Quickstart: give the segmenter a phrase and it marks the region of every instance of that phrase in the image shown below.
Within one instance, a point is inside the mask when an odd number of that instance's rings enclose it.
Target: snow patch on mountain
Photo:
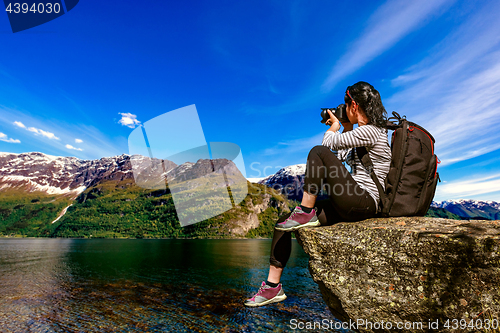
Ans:
[[[67,209],[71,206],[73,205],[71,204],[70,204],[61,211],[58,216],[53,222],[52,220],[52,224],[58,221],[60,218],[64,216],[67,211]]]
[[[480,209],[484,208],[489,207],[496,209],[500,209],[500,203],[493,201],[484,201],[468,199],[459,199],[457,200],[449,200],[436,202],[434,201],[432,202],[431,207],[440,208],[445,208],[451,205],[461,205],[466,206],[472,208]]]
[[[9,153],[0,153],[0,190],[4,190],[10,188],[28,192],[41,191],[51,195],[68,195],[74,199],[88,187],[104,179],[117,179],[132,178],[129,157],[124,155],[107,158],[103,158],[99,160],[84,160],[74,157],[66,157],[49,155],[39,152],[17,154]]]
[[[455,214],[464,218],[500,220],[500,203],[493,201],[486,201],[467,199],[460,199],[458,200],[449,200],[438,202],[432,202],[431,207],[439,208],[443,208]]]
[[[250,178],[246,178],[249,182],[256,183],[261,183],[259,182],[266,178],[268,177],[248,177]]]
[[[259,181],[258,183],[263,184],[279,191],[290,199],[301,200],[303,193],[303,188],[306,168],[306,164],[298,164],[285,167],[281,169],[276,173],[265,178]]]
[[[32,180],[33,177],[29,177],[13,175],[7,176],[0,176],[0,190],[7,188],[24,188],[27,192],[40,191],[44,192],[50,195],[65,195],[70,194],[71,197],[75,198],[87,188],[85,186],[81,186],[72,189],[69,187],[62,188],[54,186],[46,185],[42,185]]]
[[[306,168],[306,164],[297,164],[282,168],[274,174],[267,176],[258,182],[262,184],[268,185],[274,182],[280,181],[282,179],[287,179],[299,177],[299,178],[303,178],[305,174]]]

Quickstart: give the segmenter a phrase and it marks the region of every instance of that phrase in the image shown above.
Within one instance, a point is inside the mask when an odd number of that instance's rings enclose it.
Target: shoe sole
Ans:
[[[317,221],[305,223],[305,224],[286,228],[284,227],[275,227],[276,230],[283,231],[294,231],[301,228],[308,227],[315,227],[320,225],[321,224],[317,219]]]
[[[262,302],[263,303],[247,304],[245,303],[246,306],[253,307],[257,307],[267,305],[273,303],[280,302],[286,299],[288,297],[284,294],[280,296],[276,296],[269,300]]]

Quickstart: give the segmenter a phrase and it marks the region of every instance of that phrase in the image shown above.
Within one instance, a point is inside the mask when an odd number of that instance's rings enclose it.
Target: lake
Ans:
[[[331,320],[335,322],[308,270],[308,257],[293,239],[293,251],[282,280],[287,299],[283,302],[259,308],[246,308],[242,302],[257,291],[261,281],[267,277],[270,240],[237,239],[209,240],[192,239],[184,240],[122,239],[0,239],[0,326],[3,332],[265,332],[293,332],[290,321],[301,322]]]

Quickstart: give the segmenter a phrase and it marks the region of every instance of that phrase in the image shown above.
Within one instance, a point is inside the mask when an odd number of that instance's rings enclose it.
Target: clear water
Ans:
[[[294,239],[292,255],[282,280],[288,298],[283,302],[259,308],[245,308],[243,301],[257,291],[261,281],[267,277],[270,240],[193,240],[19,239],[0,239],[0,326],[2,332],[284,332],[293,331],[290,321],[307,322],[336,321],[330,313],[308,271],[308,257]]]

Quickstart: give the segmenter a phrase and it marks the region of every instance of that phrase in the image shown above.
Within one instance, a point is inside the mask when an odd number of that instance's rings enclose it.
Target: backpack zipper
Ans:
[[[433,155],[436,156],[436,167],[434,179],[436,177],[437,173],[437,168],[438,164],[442,163],[441,162],[438,158],[437,155]],[[440,179],[439,180],[440,182]]]
[[[432,155],[434,155],[434,145],[430,136],[426,132],[419,128],[414,126],[409,126],[409,131],[411,131],[411,132],[415,129],[417,129],[421,131],[425,134],[426,134],[430,141],[432,150]]]
[[[425,134],[426,134],[430,141],[432,150],[432,154],[434,155],[434,146],[431,138],[426,132],[419,128],[414,126],[409,126],[409,131],[413,131],[415,129],[419,129],[421,131]],[[435,154],[436,158],[436,168],[434,178],[436,177],[437,171],[437,167],[441,162]],[[421,148],[422,150],[422,147]]]
[[[402,167],[408,148],[408,137],[409,137],[408,133],[409,127],[408,123],[405,118],[403,121],[402,119],[402,124],[401,128],[403,133],[401,134],[406,136],[400,151],[401,157],[399,165],[397,167],[398,172],[397,173],[396,180],[396,184],[397,184],[393,190],[397,193],[399,185],[401,178],[402,171]],[[388,212],[387,210],[386,214],[388,216],[390,216],[390,209],[391,209],[395,199],[395,193],[392,193],[392,198],[391,196],[390,201],[386,207],[390,207]],[[384,215],[384,211],[382,214]]]

